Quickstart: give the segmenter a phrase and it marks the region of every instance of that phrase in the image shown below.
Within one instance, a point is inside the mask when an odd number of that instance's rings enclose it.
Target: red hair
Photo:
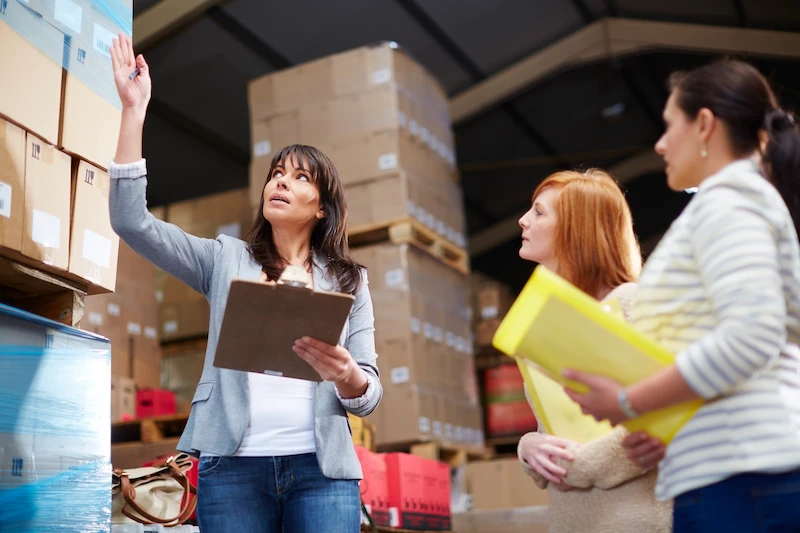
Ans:
[[[562,190],[555,202],[557,221],[554,238],[554,249],[558,264],[558,274],[594,298],[604,288],[613,289],[624,283],[636,281],[641,271],[642,261],[640,249],[634,232],[631,212],[623,193],[618,185],[608,173],[595,169],[580,171],[559,171],[546,178],[534,191],[533,200],[546,188],[555,187]]]

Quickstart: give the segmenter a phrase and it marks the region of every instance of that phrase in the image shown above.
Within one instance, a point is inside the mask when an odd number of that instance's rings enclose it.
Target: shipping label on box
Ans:
[[[17,251],[21,251],[23,232],[24,206],[25,155],[26,135],[22,129],[10,123],[0,119],[0,245]]]
[[[35,260],[64,270],[68,268],[69,256],[71,161],[70,157],[30,133],[26,137],[26,156],[25,197],[22,253]]]
[[[94,286],[96,291],[114,291],[116,283],[119,238],[110,226],[109,201],[110,178],[105,172],[82,160],[74,166],[72,228],[69,271],[88,281]]]

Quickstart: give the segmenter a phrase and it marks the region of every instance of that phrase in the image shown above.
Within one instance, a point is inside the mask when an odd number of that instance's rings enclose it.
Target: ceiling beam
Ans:
[[[522,211],[512,216],[508,217],[477,233],[470,237],[468,248],[471,257],[476,257],[519,235],[520,231],[518,220],[525,213]],[[615,178],[620,185],[627,183],[643,175],[663,170],[663,160],[652,150],[645,150],[620,162],[608,169],[609,174]]]
[[[451,116],[454,123],[459,123],[504,102],[546,77],[560,71],[600,60],[632,55],[658,49],[686,50],[716,53],[730,53],[746,55],[791,58],[800,58],[800,33],[667,22],[613,18],[606,18],[590,24],[480,82],[450,99]]]
[[[162,0],[135,17],[133,21],[133,41],[134,49],[139,53],[151,47],[159,41],[167,37],[203,14],[212,7],[222,2],[224,0]]]

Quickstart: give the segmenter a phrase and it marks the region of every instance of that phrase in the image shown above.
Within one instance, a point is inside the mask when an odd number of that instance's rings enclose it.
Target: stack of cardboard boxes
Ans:
[[[380,43],[316,60],[254,80],[249,87],[252,147],[251,184],[251,204],[258,205],[272,159],[281,148],[296,143],[311,145],[319,149],[332,160],[346,189],[350,229],[408,218],[414,219],[460,247],[465,247],[462,195],[455,163],[454,141],[449,116],[447,96],[436,80],[394,43]]]
[[[446,241],[464,248],[464,214],[446,94],[436,80],[395,43],[380,43],[310,62],[254,80],[249,86],[252,138],[251,203],[258,206],[273,156],[283,147],[296,143],[315,146],[331,158],[344,185],[351,233],[404,221],[425,227]],[[375,315],[376,345],[385,393],[381,405],[370,418],[377,427],[376,439],[379,446],[429,440],[475,447],[483,446],[481,412],[477,395],[471,343],[467,277],[410,244],[379,243],[352,250],[355,260],[367,267]]]
[[[514,300],[514,295],[511,289],[505,284],[487,276],[477,273],[473,273],[470,278],[471,296],[472,300],[476,348],[480,350],[491,346],[493,337],[502,320],[510,308]]]

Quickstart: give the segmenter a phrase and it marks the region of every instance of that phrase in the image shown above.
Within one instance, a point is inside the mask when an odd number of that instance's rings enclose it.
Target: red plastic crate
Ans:
[[[436,531],[450,530],[451,524],[450,494],[451,490],[450,471],[448,466],[433,460],[403,453],[392,453],[385,456],[387,468],[389,491],[390,526],[411,530]]]
[[[389,526],[389,511],[388,490],[387,467],[383,455],[372,452],[357,445],[356,452],[362,467],[364,477],[360,483],[360,490],[362,499],[375,524],[381,526]]]
[[[138,419],[174,414],[176,413],[176,402],[175,393],[171,391],[160,389],[144,389],[137,391],[136,402],[136,414]]]

